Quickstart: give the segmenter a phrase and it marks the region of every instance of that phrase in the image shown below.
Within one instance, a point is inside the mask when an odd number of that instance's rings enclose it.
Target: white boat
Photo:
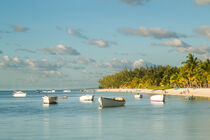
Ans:
[[[63,91],[64,93],[68,93],[72,91],[69,89],[64,89]]]
[[[137,94],[133,96],[136,98],[140,98],[144,97],[140,94]]]
[[[100,107],[113,107],[124,106],[125,104],[125,99],[121,97],[109,98],[100,97],[98,100],[100,104]]]
[[[51,93],[55,93],[56,91],[57,90],[53,89],[52,88]]]
[[[154,95],[150,97],[150,100],[153,102],[165,102],[165,95],[161,94],[163,95]]]
[[[94,96],[96,95],[89,95],[85,94],[86,95],[82,95],[80,98],[81,101],[93,101],[94,100]]]
[[[26,97],[27,94],[21,91],[14,91],[13,94],[14,97]]]
[[[53,96],[43,96],[42,99],[43,99],[43,103],[46,104],[57,104],[58,97],[57,96],[51,97]]]

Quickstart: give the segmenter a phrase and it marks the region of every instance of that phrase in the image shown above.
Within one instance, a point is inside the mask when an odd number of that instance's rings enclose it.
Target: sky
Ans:
[[[180,66],[181,62],[185,60],[188,53],[192,53],[201,59],[205,59],[210,58],[210,0],[0,0],[0,90],[27,89],[62,89],[67,88],[71,89],[80,88],[97,88],[99,79],[106,75],[114,74],[126,68],[131,69],[137,68],[148,65],[161,65]]]

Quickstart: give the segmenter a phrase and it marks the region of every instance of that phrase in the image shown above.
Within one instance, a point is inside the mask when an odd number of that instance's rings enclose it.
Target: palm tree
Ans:
[[[208,78],[210,74],[210,60],[208,59],[202,63],[201,66],[201,70],[203,71],[204,83],[204,87],[209,87],[209,83]]]
[[[190,53],[189,53],[187,57],[187,60],[181,63],[184,64],[184,68],[185,67],[187,71],[187,75],[190,88],[191,86],[192,88],[192,79],[194,70],[197,66],[198,65],[198,61],[197,57],[194,57],[194,55]]]

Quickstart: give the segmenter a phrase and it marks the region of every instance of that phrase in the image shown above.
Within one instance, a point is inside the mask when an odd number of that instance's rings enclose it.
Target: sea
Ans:
[[[48,105],[44,105],[41,97],[47,94],[41,93],[37,93],[34,91],[23,91],[28,94],[23,98],[12,97],[12,91],[0,91],[0,140],[210,140],[210,102],[206,99],[198,99],[191,101],[184,100],[184,97],[178,96],[166,96],[166,102],[163,104],[157,104],[151,103],[150,98],[151,94],[142,94],[144,98],[138,99],[134,98],[135,93],[120,93],[98,92],[95,93],[89,92],[85,94],[95,94],[95,100],[92,102],[82,102],[78,99],[83,93],[79,90],[73,90],[69,93],[64,93],[58,90],[54,93],[49,93],[48,96],[59,96],[58,104]],[[125,106],[121,107],[99,108],[98,98],[102,96],[105,97],[124,97],[126,101]],[[63,96],[67,96],[67,99],[62,99]]]

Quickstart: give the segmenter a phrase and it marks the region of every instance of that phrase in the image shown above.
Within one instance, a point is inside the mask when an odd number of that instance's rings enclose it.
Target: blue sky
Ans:
[[[0,5],[0,89],[38,89],[53,88],[57,89],[68,88],[78,88],[97,87],[99,79],[106,75],[118,72],[126,67],[130,69],[152,64],[163,65],[179,66],[188,53],[192,53],[202,59],[210,58],[210,20],[209,16],[210,10],[210,0],[163,0],[159,1],[155,0],[43,0],[1,0]]]

